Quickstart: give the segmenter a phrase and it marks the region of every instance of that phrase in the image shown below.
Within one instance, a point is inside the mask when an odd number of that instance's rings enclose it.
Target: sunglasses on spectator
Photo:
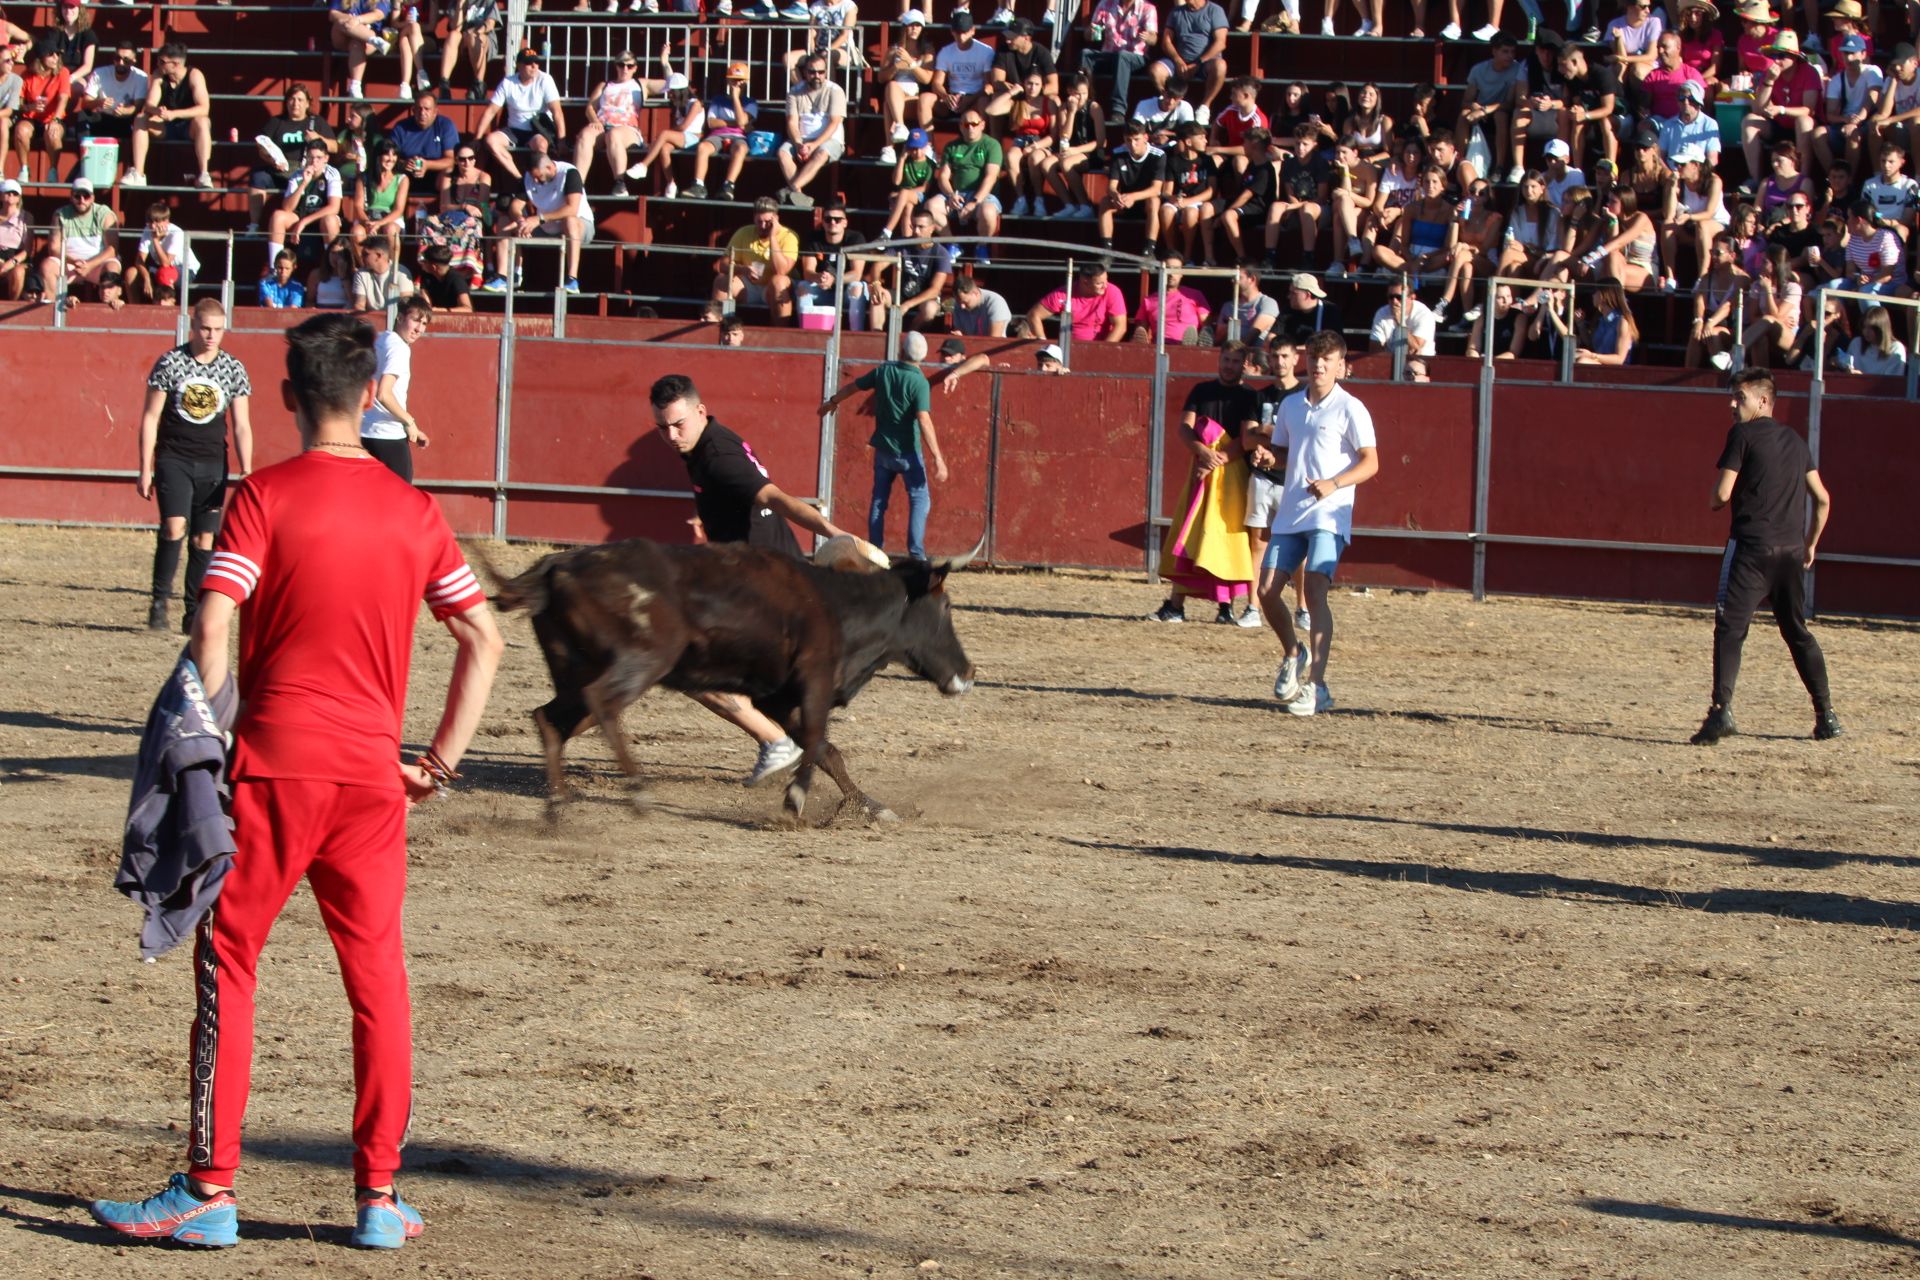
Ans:
[[[477,155],[470,153],[461,153],[456,155],[456,160],[470,163],[477,160]]]
[[[1810,203],[1805,201],[1791,201],[1788,207],[1792,210],[1807,210],[1811,208]]]
[[[970,118],[962,121],[962,127],[971,128],[980,128],[985,126],[983,120]]]
[[[826,223],[831,224],[844,224],[848,222],[847,215],[830,215],[825,218]]]

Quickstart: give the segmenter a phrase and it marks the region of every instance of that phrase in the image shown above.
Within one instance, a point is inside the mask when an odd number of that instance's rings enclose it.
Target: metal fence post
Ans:
[[[1472,597],[1476,601],[1484,601],[1486,594],[1486,560],[1488,545],[1485,540],[1488,522],[1492,404],[1495,383],[1494,344],[1496,283],[1490,279],[1486,284],[1486,296],[1482,312],[1482,354],[1478,385],[1474,483]]]
[[[1574,379],[1575,356],[1577,345],[1575,289],[1570,283],[1568,288],[1563,291],[1555,291],[1555,297],[1563,297],[1566,305],[1566,330],[1561,336],[1559,382],[1570,385]],[[1554,298],[1550,297],[1548,305],[1553,306]]]
[[[835,253],[834,324],[824,356],[822,382],[822,401],[828,400],[838,389],[841,375],[842,341],[845,308],[845,275],[847,264],[846,250],[843,246]],[[831,520],[837,434],[837,408],[821,416],[818,441],[819,455],[816,488],[822,514]]]
[[[1157,352],[1151,386],[1147,507],[1145,565],[1149,582],[1159,582],[1161,497],[1166,429],[1165,412],[1169,373],[1169,359],[1162,348]]]
[[[1744,310],[1745,288],[1738,288],[1736,292],[1733,315],[1733,341],[1730,353],[1729,372],[1739,372],[1745,366],[1745,321]]]
[[[512,393],[516,337],[516,327],[510,312],[502,322],[499,346],[497,382],[498,386],[495,424],[496,438],[495,443],[493,507],[493,536],[497,539],[506,539],[508,524],[508,493]],[[512,296],[509,292],[509,309]]]
[[[1060,320],[1059,346],[1062,353],[1062,363],[1068,370],[1072,369],[1073,324],[1074,292],[1074,260],[1070,255],[1066,262],[1066,273],[1063,304]],[[1032,336],[1044,342],[1044,329],[1041,333]]]
[[[1393,322],[1391,346],[1392,368],[1392,381],[1399,382],[1406,380],[1408,352],[1411,338],[1410,328],[1401,318],[1392,316],[1392,308],[1389,302],[1388,313]],[[1408,274],[1403,270],[1399,280],[1403,298],[1403,308],[1407,308],[1406,295],[1411,287]]]

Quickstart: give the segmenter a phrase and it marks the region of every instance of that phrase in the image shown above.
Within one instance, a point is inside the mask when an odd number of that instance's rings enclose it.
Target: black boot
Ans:
[[[148,623],[149,629],[166,630],[168,602],[172,597],[185,539],[167,539],[163,533],[157,536],[151,580],[151,601]]]
[[[1739,733],[1728,707],[1715,706],[1711,708],[1700,728],[1690,739],[1690,744],[1698,746],[1713,745],[1724,738]]]
[[[183,633],[190,633],[199,602],[201,585],[213,555],[212,549],[189,545],[186,557],[187,561],[182,624]]]
[[[1829,708],[1818,713],[1812,735],[1815,740],[1831,740],[1843,735],[1844,731],[1833,710]]]

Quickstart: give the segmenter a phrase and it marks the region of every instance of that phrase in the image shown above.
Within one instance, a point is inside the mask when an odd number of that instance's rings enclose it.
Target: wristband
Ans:
[[[452,769],[430,746],[416,759],[416,764],[428,774],[437,790],[445,790],[451,782],[459,779],[462,775]]]

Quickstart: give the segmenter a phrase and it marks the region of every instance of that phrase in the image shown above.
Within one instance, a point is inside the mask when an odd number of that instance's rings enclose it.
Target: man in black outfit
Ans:
[[[1732,503],[1733,514],[1716,604],[1712,706],[1691,743],[1708,746],[1737,731],[1730,711],[1744,643],[1754,610],[1770,594],[1776,621],[1815,709],[1814,739],[1828,740],[1843,732],[1831,705],[1824,655],[1806,625],[1803,573],[1814,564],[1817,543],[1829,518],[1831,502],[1803,439],[1771,417],[1776,395],[1771,374],[1764,368],[1749,368],[1732,377],[1734,421],[1722,453],[1712,507],[1716,511]],[[1813,499],[1810,527],[1803,513],[1803,496]]]
[[[163,631],[168,625],[168,605],[188,535],[193,541],[187,552],[183,629],[189,632],[223,511],[228,472],[228,418],[242,479],[252,472],[252,439],[249,410],[251,387],[247,372],[236,358],[220,349],[228,323],[220,302],[204,298],[193,306],[188,342],[165,353],[150,370],[140,428],[137,491],[143,500],[156,500],[160,517],[153,568],[148,628]]]
[[[692,484],[698,523],[708,543],[742,543],[799,557],[801,552],[788,522],[800,525],[826,539],[843,533],[813,507],[789,496],[774,484],[746,441],[711,418],[692,380],[684,375],[666,375],[652,384],[650,399],[657,428],[682,457]],[[745,784],[751,787],[762,786],[792,772],[804,752],[783,730],[742,696],[716,692],[689,696],[752,736],[760,745],[757,761]]]

